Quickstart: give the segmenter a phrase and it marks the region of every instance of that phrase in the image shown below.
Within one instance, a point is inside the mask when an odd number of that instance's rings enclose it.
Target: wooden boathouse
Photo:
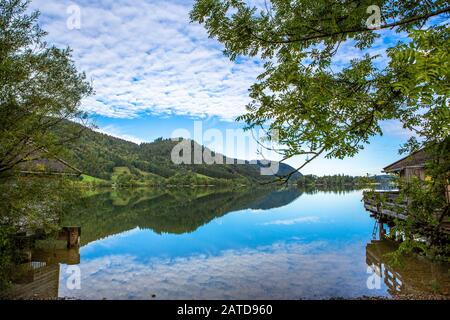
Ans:
[[[370,212],[372,216],[384,221],[392,221],[396,219],[406,220],[408,213],[406,208],[408,204],[407,200],[400,201],[400,190],[382,190],[380,191],[368,191],[364,192],[364,206],[366,210]],[[430,158],[423,149],[422,149],[407,156],[387,166],[383,170],[385,173],[394,174],[405,181],[410,181],[414,176],[422,180],[427,179],[425,171],[426,162],[430,160]],[[446,232],[450,233],[450,218],[446,217],[441,224],[442,229]],[[450,184],[446,191],[446,198],[449,203],[450,201]]]

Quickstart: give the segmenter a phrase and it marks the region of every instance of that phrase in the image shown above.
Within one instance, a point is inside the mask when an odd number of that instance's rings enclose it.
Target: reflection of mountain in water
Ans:
[[[110,235],[121,233],[138,227],[142,229],[148,228],[158,233],[168,233],[179,234],[192,232],[216,218],[225,215],[230,212],[246,209],[267,209],[287,205],[302,194],[298,189],[288,189],[276,190],[264,188],[263,189],[243,190],[186,189],[175,191],[165,191],[156,189],[150,190],[134,190],[130,192],[109,192],[82,199],[78,205],[69,209],[64,218],[63,224],[81,226],[82,232],[81,241],[83,245]]]
[[[433,294],[438,293],[447,296],[450,294],[450,281],[448,275],[448,268],[442,264],[434,263],[424,258],[422,259],[415,257],[403,257],[401,262],[398,266],[391,263],[386,254],[394,252],[398,246],[395,243],[388,240],[374,240],[366,246],[366,262],[376,273],[380,277],[381,277],[388,288],[388,292],[393,296],[404,295],[421,295],[425,293]]]
[[[295,188],[290,189],[274,190],[273,191],[261,198],[256,201],[249,206],[249,208],[254,209],[258,209],[267,210],[284,206],[290,203],[299,197],[303,193],[299,189]]]

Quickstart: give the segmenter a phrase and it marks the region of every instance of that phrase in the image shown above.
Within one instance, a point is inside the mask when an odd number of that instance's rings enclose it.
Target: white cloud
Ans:
[[[123,133],[121,129],[119,127],[112,125],[107,125],[107,126],[100,128],[94,129],[95,131],[115,137],[138,144],[145,142],[145,141],[138,137],[128,134]]]
[[[35,0],[31,7],[42,11],[41,22],[49,34],[48,41],[62,47],[70,46],[74,51],[74,57],[80,70],[86,71],[88,78],[92,80],[97,95],[83,101],[83,108],[91,113],[116,118],[134,118],[144,113],[163,115],[170,114],[201,116],[199,117],[216,116],[224,120],[231,120],[245,112],[245,106],[249,101],[248,90],[262,70],[258,59],[241,59],[240,63],[231,62],[222,52],[222,47],[215,39],[209,39],[203,26],[189,22],[189,14],[194,0],[145,0],[132,2],[125,0],[79,0],[75,1],[63,0],[59,1]],[[348,41],[342,45],[335,59],[334,67],[336,71],[348,64],[351,60],[361,56],[363,52],[354,47],[354,41]],[[391,44],[403,36],[389,30],[381,32],[382,37],[376,40],[370,53],[382,55],[378,62],[381,66],[387,62],[385,50],[387,44]],[[79,6],[81,11],[81,28],[72,30],[67,29],[67,8],[74,4]],[[265,9],[265,2],[260,0],[250,0],[249,3]]]
[[[226,120],[231,120],[243,113],[248,102],[248,89],[262,69],[254,60],[245,60],[239,64],[232,62],[222,54],[222,49],[215,40],[209,39],[203,27],[197,24],[189,23],[189,12],[192,6],[191,1],[137,1],[131,6],[129,1],[101,0],[95,2],[84,0],[75,2],[81,8],[81,29],[69,30],[66,25],[68,16],[66,9],[75,3],[71,1],[51,1],[37,0],[32,3],[33,8],[39,9],[42,14],[40,22],[49,33],[48,41],[61,47],[70,46],[74,51],[74,57],[79,69],[86,72],[89,79],[92,79],[96,95],[83,101],[83,108],[95,114],[118,118],[133,118],[142,113],[190,115],[203,116],[217,116]]]
[[[157,299],[286,299],[348,297],[385,293],[382,291],[370,292],[366,285],[367,276],[365,260],[357,255],[362,249],[359,245],[339,248],[328,242],[314,242],[309,244],[294,244],[276,243],[270,246],[253,249],[227,250],[217,255],[199,254],[169,258],[151,257],[146,261],[130,255],[106,255],[82,260],[81,269],[81,290],[68,290],[66,285],[68,279],[67,266],[61,266],[59,295],[81,299],[152,299],[152,294]]]
[[[203,26],[189,23],[189,13],[194,0],[144,0],[131,2],[126,0],[78,0],[74,1],[64,0],[55,1],[35,0],[31,6],[43,12],[40,21],[45,30],[49,31],[48,41],[61,47],[70,46],[74,51],[74,58],[80,70],[86,71],[88,78],[92,79],[96,95],[83,101],[83,108],[94,114],[115,118],[135,118],[142,114],[156,114],[162,117],[175,114],[207,118],[215,116],[222,120],[232,120],[245,111],[244,107],[249,102],[248,89],[263,70],[257,59],[244,59],[236,64],[223,55],[221,46],[215,39],[209,39]],[[382,152],[367,152],[362,156],[344,161],[319,159],[302,171],[319,175],[338,172],[352,174],[378,173],[385,163],[386,145]],[[384,66],[387,62],[385,48],[403,38],[404,34],[397,34],[391,30],[380,31],[381,37],[375,40],[373,48],[366,52],[382,55],[376,62]],[[335,58],[333,69],[338,71],[353,59],[359,57],[364,53],[353,46],[354,40],[343,44]],[[383,131],[390,137],[405,140],[412,135],[396,121],[382,122]],[[71,30],[67,29],[67,8],[75,3],[81,10],[81,30]],[[104,133],[137,143],[143,142],[145,138],[131,135],[119,127],[110,125],[97,130]],[[241,149],[236,152],[222,151],[230,157],[248,158],[240,155]],[[288,163],[298,168],[300,161],[292,158]],[[259,0],[251,0],[261,7],[265,3]],[[212,147],[221,153],[221,145]],[[395,152],[391,152],[391,157],[397,156]],[[363,160],[366,166],[360,166]]]
[[[263,224],[266,225],[292,225],[302,223],[315,223],[320,221],[319,217],[315,216],[309,216],[305,217],[301,217],[292,219],[278,220],[273,221],[265,223]]]
[[[402,124],[399,120],[389,120],[381,122],[381,127],[384,133],[390,135],[400,138],[402,138],[405,140],[415,135],[413,131],[404,128]]]

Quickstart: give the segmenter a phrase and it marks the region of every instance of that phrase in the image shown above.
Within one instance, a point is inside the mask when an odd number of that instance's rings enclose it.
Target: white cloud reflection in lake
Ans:
[[[383,295],[384,290],[368,290],[366,286],[367,277],[365,261],[355,253],[365,249],[353,245],[337,250],[333,244],[319,241],[307,244],[291,243],[275,243],[271,246],[252,249],[228,250],[218,255],[200,254],[186,257],[170,258],[150,258],[144,261],[133,256],[123,255],[106,256],[85,261],[80,265],[82,273],[82,290],[68,290],[65,285],[66,280],[65,265],[61,269],[60,295],[84,299],[152,299],[153,294],[158,299],[302,299],[359,296],[366,294],[374,294]]]

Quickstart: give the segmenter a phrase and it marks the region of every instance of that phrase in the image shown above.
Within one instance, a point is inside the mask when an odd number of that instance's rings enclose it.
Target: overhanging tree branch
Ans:
[[[412,23],[423,20],[428,20],[429,18],[450,12],[450,6],[442,9],[422,15],[409,18],[399,21],[386,24],[374,29],[365,27],[361,27],[352,29],[342,30],[328,33],[316,34],[304,37],[298,39],[278,40],[272,40],[261,37],[253,33],[250,34],[256,39],[262,42],[272,44],[287,44],[292,43],[303,42],[327,38],[335,36],[355,33],[366,32],[372,32],[370,31],[392,28]],[[277,37],[281,37],[278,34]]]

